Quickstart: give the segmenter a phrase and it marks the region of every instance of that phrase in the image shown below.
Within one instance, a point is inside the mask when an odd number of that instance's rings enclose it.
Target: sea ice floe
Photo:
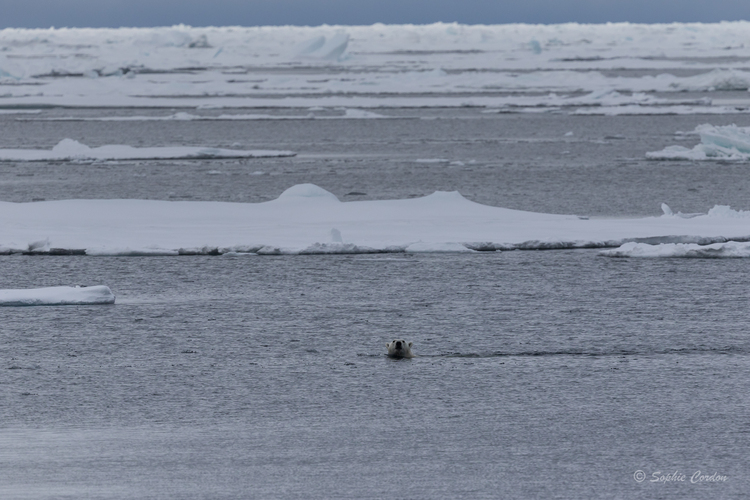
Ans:
[[[572,114],[579,115],[599,115],[612,116],[635,115],[693,115],[710,114],[714,115],[719,114],[750,114],[750,106],[718,106],[702,105],[698,106],[686,105],[651,106],[633,105],[625,105],[623,106],[610,106],[579,108],[575,110]]]
[[[109,287],[102,285],[97,286],[77,287],[61,286],[31,289],[10,289],[0,290],[0,306],[26,306],[49,305],[85,305],[114,304],[115,298]]]
[[[750,257],[750,242],[743,242],[732,241],[703,245],[692,243],[665,243],[653,245],[652,244],[629,242],[615,249],[604,250],[599,253],[602,255],[612,257],[678,258],[745,258]]]
[[[206,147],[157,147],[137,148],[127,145],[107,145],[93,148],[71,139],[63,139],[50,150],[16,149],[0,149],[0,161],[92,161],[150,159],[192,159],[223,158],[254,158],[295,156],[295,152],[285,151],[263,150],[241,150]]]
[[[300,184],[287,189],[277,199],[262,203],[240,203],[137,200],[70,200],[21,203],[0,202],[0,253],[103,255],[215,255],[227,253],[288,254],[491,251],[521,249],[614,248],[627,242],[648,243],[688,243],[705,244],[750,239],[750,213],[717,206],[706,214],[675,214],[669,208],[662,216],[639,218],[595,218],[527,212],[483,205],[468,200],[456,192],[438,192],[419,198],[392,200],[340,201],[334,194],[313,184]]]
[[[360,119],[385,119],[404,118],[384,115],[361,109],[344,108],[342,114],[315,115],[313,112],[302,115],[272,114],[254,114],[242,113],[211,115],[200,115],[183,112],[179,112],[169,115],[138,115],[85,117],[75,116],[49,117],[40,117],[27,119],[24,121],[99,121],[103,122],[136,121],[254,121],[277,120],[315,120]],[[41,110],[34,110],[36,114]],[[324,112],[324,107],[319,110]],[[4,110],[0,110],[1,115]]]

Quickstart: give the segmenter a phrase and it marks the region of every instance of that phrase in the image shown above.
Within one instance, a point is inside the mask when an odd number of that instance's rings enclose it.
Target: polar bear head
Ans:
[[[411,348],[414,342],[407,342],[401,339],[396,339],[391,342],[385,343],[388,350],[388,356],[392,358],[410,358],[414,357],[411,351]]]

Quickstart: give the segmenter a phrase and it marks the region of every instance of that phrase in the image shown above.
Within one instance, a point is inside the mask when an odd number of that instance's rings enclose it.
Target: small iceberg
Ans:
[[[348,45],[350,39],[349,34],[340,31],[329,38],[321,35],[308,40],[299,45],[296,51],[297,57],[302,57],[309,58],[332,61],[338,61],[342,59]]]
[[[29,289],[12,289],[0,290],[0,306],[39,306],[46,305],[50,306],[69,305],[89,305],[114,304],[116,298],[108,286],[101,285],[96,286],[78,287],[63,286]]]
[[[701,143],[691,149],[680,146],[670,146],[660,151],[646,153],[646,157],[650,159],[665,160],[750,160],[750,127],[739,127],[735,125],[719,126],[704,124],[696,127],[695,132],[700,135]]]

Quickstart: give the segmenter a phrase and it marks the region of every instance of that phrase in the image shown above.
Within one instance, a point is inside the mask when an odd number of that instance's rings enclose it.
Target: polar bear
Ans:
[[[388,357],[400,359],[401,358],[413,358],[414,356],[411,351],[411,348],[414,342],[407,342],[401,339],[397,339],[385,344],[388,350]]]

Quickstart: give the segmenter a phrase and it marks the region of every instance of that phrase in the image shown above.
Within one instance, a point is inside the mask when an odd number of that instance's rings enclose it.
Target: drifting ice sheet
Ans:
[[[114,304],[115,296],[107,286],[100,285],[87,287],[75,287],[63,286],[32,289],[14,289],[0,290],[0,306],[27,306],[50,305],[85,305]]]
[[[584,219],[576,216],[533,213],[481,205],[467,200],[457,192],[439,192],[416,199],[341,202],[330,192],[311,184],[301,184],[288,189],[275,200],[263,203],[181,202],[138,200],[76,200],[23,203],[0,202],[0,253],[69,253],[95,255],[156,255],[245,253],[272,254],[403,252],[450,252],[471,250],[543,249],[597,247],[616,247],[629,241],[655,243],[708,243],[750,239],[749,213],[718,207],[704,215],[686,217],[677,215],[631,219]]]
[[[288,151],[258,150],[240,150],[200,147],[163,147],[137,148],[126,145],[108,145],[92,148],[71,139],[64,139],[50,150],[12,149],[0,149],[0,161],[49,161],[124,160],[147,159],[184,159],[227,158],[253,158],[294,156],[295,153]]]

